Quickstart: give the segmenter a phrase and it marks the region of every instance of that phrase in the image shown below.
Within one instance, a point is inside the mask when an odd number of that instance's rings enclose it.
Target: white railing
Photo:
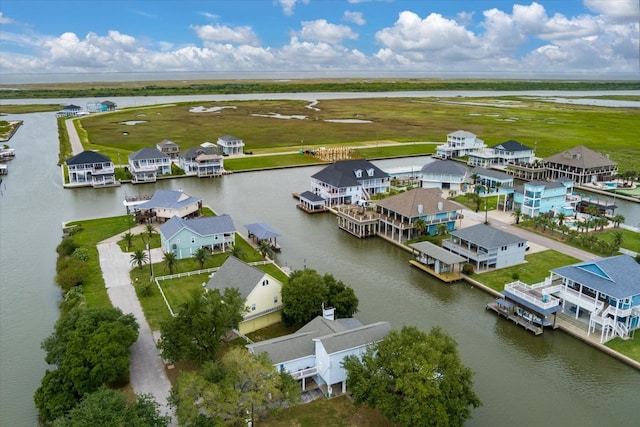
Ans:
[[[599,312],[604,307],[604,303],[594,298],[580,293],[570,288],[562,287],[564,288],[560,289],[558,297],[566,301],[574,304],[589,311],[594,312],[594,311]]]
[[[629,332],[627,327],[624,323],[620,322],[616,322],[614,329],[614,330],[619,336],[623,338],[628,336]]]
[[[318,370],[317,366],[312,367],[293,372],[289,374],[296,380],[309,377],[317,374]]]
[[[559,299],[555,297],[547,295],[550,300],[546,301],[541,297],[536,296],[531,294],[532,288],[524,283],[519,281],[516,281],[505,285],[505,290],[515,295],[516,296],[525,300],[544,310],[549,309],[555,307],[559,305]]]
[[[252,313],[247,315],[243,318],[243,321],[248,321],[265,315],[271,313],[278,311],[282,309],[282,305],[279,305],[256,313]]]
[[[167,280],[176,278],[185,277],[207,273],[209,273],[216,272],[221,267],[212,267],[214,268],[210,268],[199,270],[190,271],[182,273],[178,273],[170,275],[162,276],[156,278],[156,280],[160,281],[161,280]]]

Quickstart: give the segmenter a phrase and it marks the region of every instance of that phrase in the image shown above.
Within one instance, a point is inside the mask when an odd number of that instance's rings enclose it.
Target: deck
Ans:
[[[516,324],[537,335],[541,335],[543,332],[543,327],[532,323],[526,320],[519,316],[517,316],[511,312],[503,309],[494,301],[486,305],[486,309],[489,309],[508,319],[512,321]]]
[[[415,260],[408,261],[414,266],[419,269],[428,273],[442,281],[446,283],[449,283],[461,280],[463,279],[463,275],[458,273],[451,272],[443,273],[438,273],[431,269],[427,266]]]

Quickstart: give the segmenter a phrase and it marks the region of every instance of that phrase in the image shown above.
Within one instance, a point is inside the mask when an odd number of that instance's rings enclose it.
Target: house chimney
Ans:
[[[335,319],[335,308],[333,307],[325,307],[323,302],[322,306],[323,318],[327,320],[334,321]]]

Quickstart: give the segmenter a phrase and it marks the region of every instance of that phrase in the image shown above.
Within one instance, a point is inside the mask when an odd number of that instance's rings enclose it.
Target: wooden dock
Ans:
[[[426,272],[444,282],[449,283],[457,281],[464,279],[463,278],[462,274],[450,272],[448,273],[438,273],[433,270],[429,268],[425,265],[415,260],[410,260],[409,263],[421,270]]]
[[[486,309],[489,309],[508,319],[512,321],[516,324],[537,335],[541,335],[543,332],[543,327],[532,323],[519,316],[517,316],[510,311],[503,309],[494,301],[486,305]]]

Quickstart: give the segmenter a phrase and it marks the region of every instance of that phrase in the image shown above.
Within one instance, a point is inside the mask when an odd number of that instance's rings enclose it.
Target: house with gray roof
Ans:
[[[464,157],[475,151],[486,148],[486,144],[474,134],[467,131],[459,130],[448,134],[446,143],[436,147],[436,156],[442,159],[449,159],[457,157]]]
[[[245,301],[246,311],[243,320],[239,325],[239,331],[243,334],[247,334],[271,325],[281,321],[281,310],[282,306],[281,297],[282,284],[279,280],[259,269],[244,262],[233,256],[229,256],[220,268],[213,275],[204,287],[209,290],[218,289],[222,294],[228,288],[236,288]]]
[[[226,135],[218,138],[217,145],[221,153],[226,156],[231,155],[235,155],[242,154],[245,144],[242,139],[230,135]]]
[[[175,216],[171,218],[159,227],[161,239],[161,245],[164,252],[171,252],[175,254],[177,259],[183,259],[192,257],[200,248],[205,248],[211,251],[225,251],[230,248],[235,244],[235,238],[236,228],[230,216],[226,214],[218,216],[213,216],[185,219]]]
[[[506,284],[503,293],[508,298],[533,313],[543,313],[558,310],[566,316],[570,316],[574,319],[572,323],[587,330],[587,335],[599,332],[601,344],[617,337],[628,340],[640,326],[640,265],[629,254],[609,257],[585,261],[551,270],[551,275],[542,282],[532,285],[528,285],[519,281]]]
[[[172,141],[167,139],[163,139],[163,140],[157,143],[156,146],[157,149],[166,154],[172,159],[177,159],[180,152],[180,146]]]
[[[544,159],[544,164],[546,168],[546,178],[552,180],[563,177],[567,177],[573,181],[578,185],[603,181],[607,181],[612,179],[618,174],[617,163],[609,159],[608,155],[604,155],[594,151],[584,146],[577,146]]]
[[[513,186],[513,177],[503,172],[497,170],[484,168],[485,167],[476,167],[471,170],[470,178],[475,179],[474,185],[481,185],[487,188],[486,193],[494,192],[493,190],[497,189],[503,186]]]
[[[110,158],[100,153],[94,151],[86,150],[66,160],[65,164],[67,168],[69,180],[69,186],[83,186],[102,187],[119,185],[120,183],[115,178],[115,171],[113,163]]]
[[[385,193],[389,191],[391,180],[389,175],[369,161],[364,159],[337,161],[311,176],[311,192],[325,199],[328,207],[338,204],[355,204],[360,200],[369,200],[372,195],[379,193]]]
[[[509,140],[502,143],[486,148],[469,153],[467,164],[471,166],[487,168],[493,166],[505,166],[511,163],[532,163],[534,158],[534,150],[529,147],[514,140]]]
[[[224,165],[223,156],[219,154],[219,151],[212,147],[200,147],[189,148],[188,150],[179,154],[179,166],[184,170],[187,175],[195,175],[200,178],[205,177],[214,177],[221,176],[224,172]]]
[[[323,308],[323,316],[318,316],[294,333],[285,336],[250,344],[246,346],[252,354],[266,353],[273,364],[278,370],[289,373],[295,379],[301,381],[303,392],[306,388],[307,382],[311,378],[324,392],[325,396],[330,397],[334,392],[333,388],[340,385],[342,394],[347,391],[347,374],[342,365],[343,360],[348,356],[353,355],[361,357],[370,345],[377,343],[386,337],[391,330],[391,325],[387,322],[378,322],[366,325],[362,325],[357,319],[334,319],[334,308]]]
[[[200,215],[202,204],[202,198],[191,196],[182,191],[161,189],[155,191],[151,198],[132,205],[137,218],[141,223],[140,219],[156,220],[160,222],[165,222],[175,216],[182,218],[196,217]]]
[[[453,231],[448,239],[442,240],[442,247],[465,258],[467,262],[473,264],[476,270],[485,270],[491,268],[501,268],[523,263],[527,244],[525,239],[483,223]]]
[[[128,162],[129,170],[133,176],[132,184],[141,183],[155,182],[158,176],[171,175],[171,158],[165,153],[156,148],[147,147],[133,153],[128,156]]]
[[[448,160],[441,160],[433,159],[432,161],[424,165],[420,171],[421,188],[437,188],[447,190],[463,191],[468,177],[468,168],[463,164],[456,161]]]

